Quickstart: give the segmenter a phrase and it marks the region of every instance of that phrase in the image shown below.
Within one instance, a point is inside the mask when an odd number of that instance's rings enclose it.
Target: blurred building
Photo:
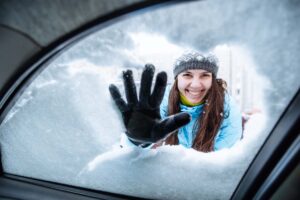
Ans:
[[[256,67],[252,60],[250,55],[245,49],[238,47],[231,47],[226,45],[218,48],[216,48],[216,53],[219,59],[220,70],[218,76],[226,81],[228,86],[228,91],[230,95],[232,95],[235,100],[240,107],[241,111],[246,111],[251,110],[254,108],[261,108],[262,102],[263,88],[265,84],[262,77],[256,72],[255,67]]]

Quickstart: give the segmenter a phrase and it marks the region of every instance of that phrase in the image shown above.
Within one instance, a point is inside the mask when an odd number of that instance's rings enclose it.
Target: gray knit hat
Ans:
[[[218,68],[219,68],[217,59],[214,55],[210,54],[207,56],[205,56],[197,52],[192,52],[190,53],[186,53],[177,59],[174,65],[173,74],[174,74],[174,78],[176,78],[178,74],[184,71],[191,69],[202,69],[212,73],[213,75],[217,76]]]

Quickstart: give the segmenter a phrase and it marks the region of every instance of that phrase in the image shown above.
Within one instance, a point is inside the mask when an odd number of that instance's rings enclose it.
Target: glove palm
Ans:
[[[125,127],[126,127],[126,135],[132,142],[138,145],[141,144],[145,144],[154,143],[166,137],[175,130],[186,124],[190,121],[190,116],[186,113],[179,113],[162,120],[160,114],[160,109],[159,107],[163,98],[167,82],[167,76],[165,72],[158,73],[152,95],[151,92],[151,87],[155,69],[153,65],[150,64],[145,66],[142,74],[139,99],[137,97],[136,89],[131,70],[123,71],[123,78],[127,103],[123,100],[117,87],[112,84],[109,88],[111,95],[122,115]]]

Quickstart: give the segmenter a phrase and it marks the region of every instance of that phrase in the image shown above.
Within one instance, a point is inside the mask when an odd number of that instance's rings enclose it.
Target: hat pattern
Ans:
[[[182,56],[177,59],[174,65],[173,73],[175,78],[176,78],[178,74],[187,70],[192,69],[202,69],[212,73],[213,75],[217,76],[218,68],[218,61],[216,57],[214,55],[210,54],[207,56],[205,56],[197,52],[190,52],[192,53],[187,53],[182,55]]]

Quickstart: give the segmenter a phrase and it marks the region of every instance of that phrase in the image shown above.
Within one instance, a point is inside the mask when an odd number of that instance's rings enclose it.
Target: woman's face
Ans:
[[[212,73],[209,72],[205,70],[199,69],[195,69],[193,70],[188,70],[178,74],[177,79],[177,86],[181,94],[184,95],[189,102],[194,104],[199,103],[201,102],[211,87],[212,83]]]

